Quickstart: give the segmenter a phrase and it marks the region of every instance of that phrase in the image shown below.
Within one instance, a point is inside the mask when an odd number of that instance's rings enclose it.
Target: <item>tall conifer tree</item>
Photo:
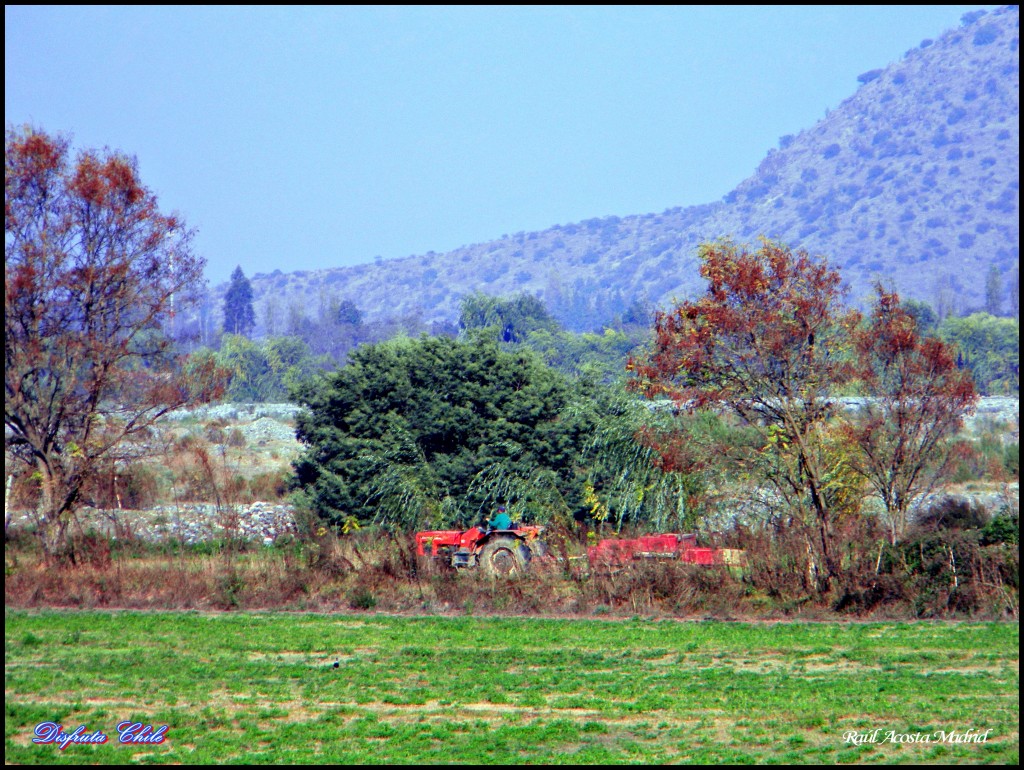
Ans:
[[[224,305],[224,329],[226,333],[239,334],[247,336],[251,333],[255,323],[255,316],[252,301],[253,294],[250,283],[244,274],[240,266],[236,266],[231,276],[231,282],[225,296]]]

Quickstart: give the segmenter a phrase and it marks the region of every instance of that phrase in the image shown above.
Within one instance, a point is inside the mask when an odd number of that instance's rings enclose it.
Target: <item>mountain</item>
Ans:
[[[342,268],[251,276],[260,334],[269,312],[278,319],[301,317],[346,300],[354,302],[369,320],[406,314],[422,322],[456,320],[460,299],[475,290],[496,296],[526,290],[542,298],[562,322],[575,329],[598,326],[640,296],[658,305],[702,291],[695,250],[699,243],[725,236],[753,245],[760,234],[828,257],[849,284],[851,302],[861,303],[879,278],[906,296],[929,302],[940,312],[967,312],[984,305],[987,275],[995,269],[1005,286],[1017,284],[1019,251],[1019,9],[1013,6],[964,15],[962,26],[908,50],[899,62],[859,75],[857,91],[810,129],[780,139],[752,175],[720,201],[653,214],[598,218],[436,253]],[[217,318],[225,285],[213,291]]]

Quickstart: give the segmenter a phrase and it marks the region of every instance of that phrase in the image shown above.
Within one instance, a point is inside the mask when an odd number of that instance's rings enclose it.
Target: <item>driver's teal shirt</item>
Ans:
[[[502,530],[506,530],[511,528],[511,517],[506,513],[498,513],[492,520],[488,522],[489,526],[493,529]]]

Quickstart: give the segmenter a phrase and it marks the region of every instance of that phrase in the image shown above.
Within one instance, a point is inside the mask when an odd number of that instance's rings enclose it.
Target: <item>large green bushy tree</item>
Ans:
[[[306,408],[298,419],[298,437],[307,447],[295,466],[295,483],[307,505],[324,519],[339,522],[353,519],[399,528],[477,523],[497,502],[507,502],[539,520],[557,513],[550,502],[555,499],[567,516],[581,509],[580,484],[575,464],[589,430],[587,419],[570,410],[574,388],[565,377],[545,366],[531,350],[503,348],[496,340],[480,333],[463,342],[444,337],[402,338],[357,349],[344,369],[295,389],[295,398]]]

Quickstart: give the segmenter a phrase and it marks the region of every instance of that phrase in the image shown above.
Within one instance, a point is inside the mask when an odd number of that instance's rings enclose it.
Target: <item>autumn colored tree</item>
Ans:
[[[255,315],[253,307],[253,294],[251,286],[240,266],[236,266],[230,278],[230,283],[224,298],[224,329],[225,333],[247,336],[251,333],[255,323]]]
[[[163,329],[177,303],[180,309],[201,285],[203,261],[191,252],[191,233],[177,217],[160,213],[155,196],[140,181],[136,161],[118,152],[85,150],[72,163],[68,139],[29,128],[5,132],[5,404],[6,450],[25,465],[39,485],[39,515],[44,548],[49,555],[58,547],[89,479],[102,469],[139,453],[140,443],[132,443],[169,410],[212,398],[218,391],[218,372],[214,366],[192,367],[186,376]]]
[[[817,588],[827,591],[839,570],[835,529],[838,517],[849,508],[849,496],[842,493],[845,464],[841,443],[834,440],[830,423],[835,408],[828,396],[851,375],[842,341],[857,315],[843,309],[840,276],[826,261],[763,239],[756,252],[724,240],[700,246],[701,274],[709,283],[703,296],[656,315],[654,350],[642,360],[630,359],[631,388],[651,398],[669,398],[692,409],[711,407],[733,412],[760,435],[761,451],[735,459],[745,467],[759,472],[803,524],[810,558],[808,573]]]
[[[953,457],[954,447],[949,440],[962,427],[963,417],[973,409],[978,398],[970,373],[957,367],[955,348],[934,337],[921,336],[917,321],[895,294],[878,285],[876,302],[868,323],[853,333],[857,375],[870,397],[846,430],[859,449],[854,461],[855,469],[864,476],[885,505],[891,541],[894,545],[907,530],[909,508],[941,480]]]

